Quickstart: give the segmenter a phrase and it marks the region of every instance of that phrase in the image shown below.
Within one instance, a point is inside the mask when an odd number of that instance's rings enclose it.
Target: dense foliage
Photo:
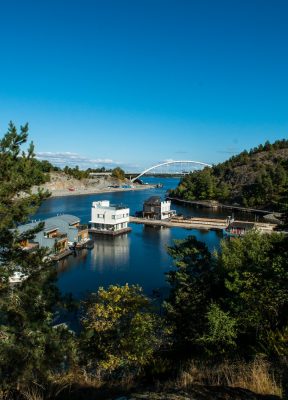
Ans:
[[[40,191],[32,195],[31,186],[43,183],[46,179],[34,158],[34,150],[33,145],[29,146],[26,152],[21,152],[21,148],[27,141],[28,125],[23,126],[18,134],[16,127],[10,122],[8,132],[0,142],[0,268],[0,366],[1,386],[3,390],[18,386],[30,381],[41,379],[44,383],[50,368],[59,368],[66,359],[69,334],[67,330],[62,328],[56,329],[52,328],[53,310],[60,299],[55,284],[55,270],[53,266],[45,257],[45,251],[41,248],[32,253],[22,249],[19,243],[28,238],[31,238],[40,227],[21,235],[17,231],[17,225],[26,221],[28,217],[49,193]],[[9,280],[16,271],[27,277],[19,285],[11,285]]]
[[[89,171],[87,170],[80,170],[78,165],[73,168],[66,166],[65,166],[63,170],[63,172],[67,175],[79,180],[84,179],[89,177]]]
[[[191,236],[185,241],[176,241],[175,246],[169,248],[169,253],[173,258],[177,269],[170,271],[167,275],[167,279],[171,287],[169,298],[165,305],[166,311],[170,322],[174,328],[174,339],[175,345],[183,346],[184,351],[195,349],[198,340],[203,331],[205,323],[205,314],[212,299],[212,289],[214,277],[212,272],[213,268],[213,260],[209,251],[204,243],[197,241],[195,237]]]
[[[244,151],[238,155],[232,157],[223,163],[215,165],[211,168],[206,168],[201,171],[195,171],[183,177],[176,189],[171,191],[170,196],[187,200],[216,200],[227,203],[241,205],[247,207],[267,207],[273,210],[286,211],[288,200],[288,140],[280,140],[272,144],[268,142],[249,151],[251,152]]]
[[[110,286],[107,290],[100,288],[97,294],[92,294],[88,300],[84,303],[83,328],[81,339],[81,344],[82,348],[81,357],[84,364],[92,373],[98,370],[107,371],[117,371],[126,372],[130,369],[138,370],[149,363],[153,358],[155,351],[159,349],[165,336],[165,332],[162,321],[158,315],[154,313],[150,302],[147,297],[143,295],[141,288],[137,286],[130,286],[126,285],[122,287],[118,286]]]
[[[204,353],[219,357],[224,354],[231,356],[235,354],[249,356],[259,353],[270,355],[287,355],[283,341],[288,345],[287,331],[288,327],[288,237],[277,234],[266,235],[255,232],[247,233],[243,238],[237,238],[231,241],[222,241],[220,252],[212,255],[204,244],[191,237],[184,241],[176,243],[169,251],[175,260],[176,269],[168,273],[168,280],[171,285],[171,293],[166,303],[167,317],[174,328],[174,343],[181,350],[190,348],[191,354],[199,354]]]
[[[124,180],[125,178],[125,174],[124,170],[119,167],[117,167],[112,170],[112,177],[113,177],[120,180]]]
[[[35,168],[44,173],[45,173],[46,180],[49,180],[49,172],[63,172],[69,177],[79,180],[86,179],[90,177],[90,173],[95,173],[110,172],[113,177],[121,180],[125,180],[125,172],[119,167],[112,169],[107,169],[104,167],[98,168],[94,168],[80,169],[78,165],[74,167],[65,166],[64,168],[57,167],[52,165],[49,161],[45,160],[41,160],[34,159],[33,162],[35,164]]]
[[[79,180],[89,178],[90,173],[92,173],[111,172],[112,177],[123,180],[125,179],[125,172],[119,167],[117,167],[113,169],[106,169],[105,167],[97,168],[89,168],[85,170],[80,170],[78,165],[73,168],[66,166],[63,168],[63,172],[67,175]]]

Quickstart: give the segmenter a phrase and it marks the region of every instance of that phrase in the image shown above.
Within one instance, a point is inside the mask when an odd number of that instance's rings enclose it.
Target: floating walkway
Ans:
[[[228,219],[221,219],[199,218],[192,218],[186,219],[179,217],[175,217],[168,220],[157,220],[144,218],[134,217],[130,216],[130,223],[143,224],[149,226],[155,226],[172,228],[173,227],[178,227],[186,229],[191,229],[222,230],[228,227]],[[255,228],[261,231],[267,233],[272,232],[277,225],[268,223],[255,223]],[[244,220],[240,222],[245,222]]]
[[[187,229],[217,229],[221,230],[227,227],[228,224],[226,219],[215,219],[199,218],[183,219],[177,218],[173,218],[169,220],[157,220],[144,218],[134,217],[130,216],[130,223],[142,224],[150,226],[176,227]]]

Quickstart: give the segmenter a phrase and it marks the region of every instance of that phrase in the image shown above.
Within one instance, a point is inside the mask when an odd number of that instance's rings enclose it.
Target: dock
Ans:
[[[101,230],[93,228],[89,228],[89,233],[99,235],[112,236],[116,236],[127,233],[131,232],[132,229],[129,227],[126,228],[113,231],[114,230]]]
[[[178,227],[186,229],[217,229],[221,230],[227,227],[228,224],[226,219],[217,219],[199,218],[183,219],[177,218],[173,218],[169,220],[159,220],[143,218],[135,217],[130,216],[130,223],[143,224],[149,226],[159,226],[171,228],[174,227]]]
[[[223,229],[227,228],[228,224],[228,219],[197,218],[192,218],[174,217],[169,220],[159,220],[136,217],[130,216],[130,223],[141,224],[149,226],[154,226],[165,227],[169,228],[178,227],[186,229],[195,229],[218,230],[222,231]],[[268,233],[272,232],[277,225],[268,223],[254,223],[256,229],[260,230],[261,232]]]
[[[69,249],[66,249],[66,250],[60,253],[56,254],[50,255],[51,260],[56,261],[58,261],[74,253],[73,252],[73,251]]]

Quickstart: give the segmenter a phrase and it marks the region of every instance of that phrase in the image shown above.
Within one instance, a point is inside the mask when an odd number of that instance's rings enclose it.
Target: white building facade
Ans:
[[[102,201],[97,201],[92,203],[90,227],[90,232],[107,233],[115,234],[131,230],[128,226],[130,209],[122,206],[114,205],[110,205],[110,200],[106,200]]]
[[[169,201],[161,201],[161,220],[171,218],[171,216],[175,215],[175,210],[171,210],[171,201],[167,200]]]

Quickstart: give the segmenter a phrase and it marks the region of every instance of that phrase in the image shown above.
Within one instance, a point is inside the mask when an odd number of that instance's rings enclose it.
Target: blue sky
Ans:
[[[73,0],[10,0],[0,2],[0,133],[4,133],[10,120],[19,125],[28,121],[30,125],[30,138],[34,140],[39,155],[52,161],[76,163],[83,166],[120,165],[128,169],[148,166],[166,159],[189,159],[213,163],[224,160],[233,154],[261,143],[288,137],[288,0]]]

